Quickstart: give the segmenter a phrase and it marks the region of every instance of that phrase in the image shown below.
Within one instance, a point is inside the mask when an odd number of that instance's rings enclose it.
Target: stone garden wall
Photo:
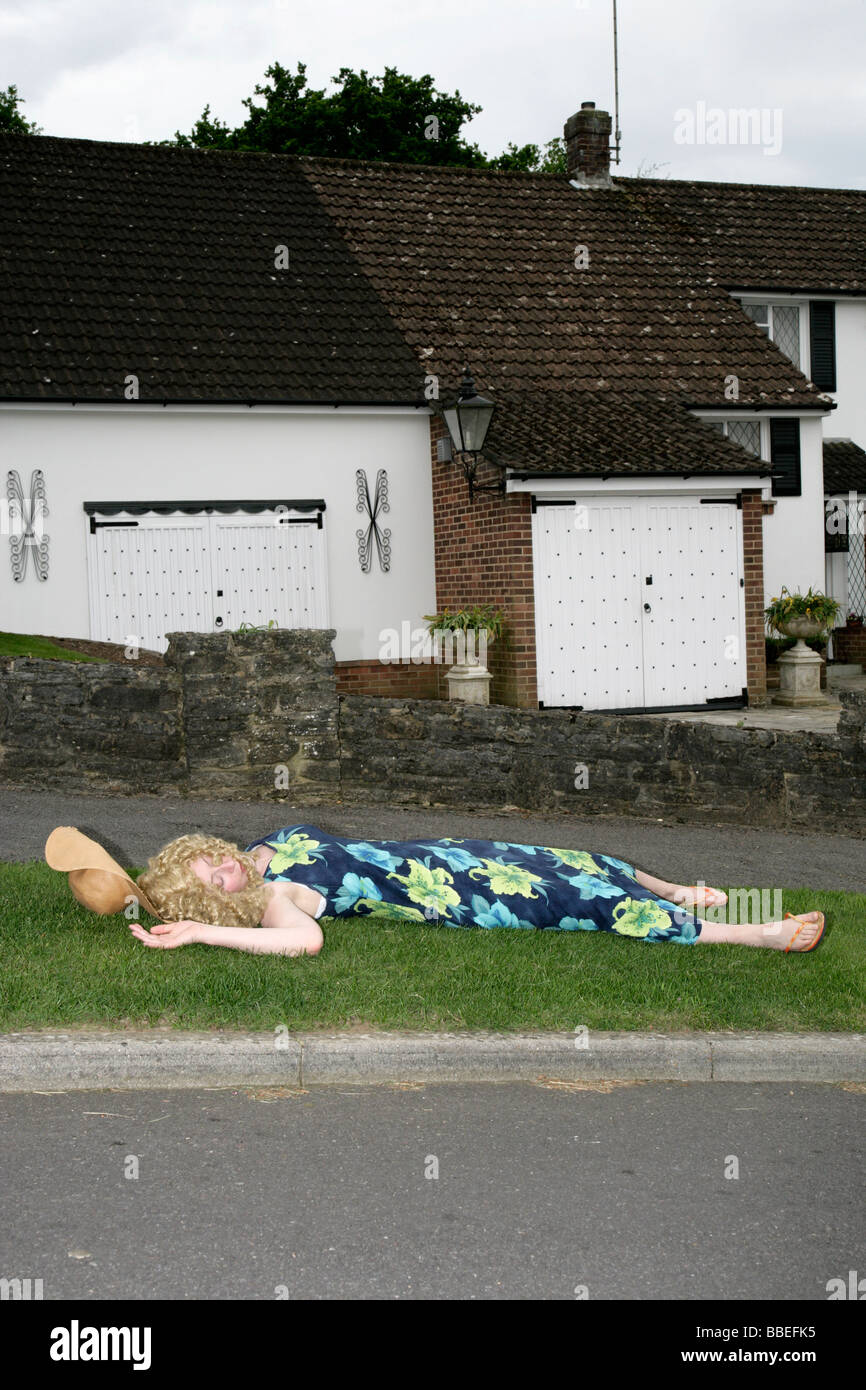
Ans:
[[[311,801],[337,797],[339,790],[338,714],[331,632],[274,631],[225,634],[171,633],[165,668],[107,663],[94,664],[12,658],[0,664],[0,779],[30,786],[175,793],[243,799],[295,797]]]
[[[843,711],[834,734],[771,731],[641,717],[465,705],[439,700],[337,695],[331,631],[172,635],[165,668],[10,659],[0,663],[0,780],[17,785],[126,792],[145,791],[305,804],[333,801],[442,806],[460,809],[510,807],[581,815],[612,813],[779,827],[799,825],[866,834],[866,694],[842,692]]]
[[[0,780],[35,787],[62,787],[124,791],[176,789],[184,782],[187,774],[179,716],[180,692],[178,679],[160,668],[127,666],[107,662],[91,664],[16,658],[0,663]]]
[[[342,700],[340,727],[343,798],[374,802],[492,808],[502,806],[580,815],[612,813],[779,827],[801,825],[866,834],[866,694],[846,692],[836,734],[776,731],[630,716],[462,705],[441,701],[398,701],[356,696]]]

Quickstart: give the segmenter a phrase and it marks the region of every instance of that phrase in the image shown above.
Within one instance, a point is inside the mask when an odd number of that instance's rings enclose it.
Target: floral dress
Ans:
[[[611,931],[630,938],[688,944],[698,940],[701,928],[693,912],[657,896],[637,882],[634,867],[607,855],[532,845],[450,838],[413,841],[359,841],[337,836],[309,824],[289,826],[247,847],[250,851],[263,844],[275,851],[263,875],[266,881],[293,881],[317,890],[326,900],[319,916],[350,917],[378,913],[402,920],[459,928],[514,928],[571,931]]]

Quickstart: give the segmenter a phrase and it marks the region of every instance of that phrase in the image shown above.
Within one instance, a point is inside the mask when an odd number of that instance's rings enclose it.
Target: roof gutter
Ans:
[[[732,414],[738,411],[749,412],[761,412],[776,413],[786,411],[821,411],[825,413],[837,408],[837,402],[831,401],[812,404],[802,403],[776,403],[721,402],[689,403],[685,408],[691,411],[698,410],[707,410],[722,411],[727,414]]]
[[[764,461],[764,466],[760,468],[744,466],[730,472],[701,470],[639,470],[615,472],[609,470],[601,473],[579,472],[568,473],[547,471],[509,471],[508,478],[523,481],[543,479],[559,479],[573,481],[577,479],[597,479],[603,481],[625,478],[637,479],[656,478],[678,478],[684,480],[695,478],[718,478],[735,477],[743,475],[765,477],[771,477],[771,469],[766,466],[768,461]]]
[[[12,396],[0,395],[0,404],[14,403],[90,405],[94,404],[127,408],[138,406],[160,406],[164,407],[180,405],[221,406],[245,406],[251,409],[260,406],[315,406],[321,408],[413,408],[432,414],[430,403],[414,400],[378,400],[366,401],[340,400],[336,401],[302,398],[276,399],[256,398],[252,399],[200,398],[152,398],[132,400],[74,395],[70,396]]]
[[[817,296],[866,298],[866,288],[850,290],[824,286],[820,288],[791,287],[756,285],[747,285],[739,281],[730,283],[720,282],[720,287],[729,292],[733,291],[752,294],[783,294],[795,297],[800,296]]]

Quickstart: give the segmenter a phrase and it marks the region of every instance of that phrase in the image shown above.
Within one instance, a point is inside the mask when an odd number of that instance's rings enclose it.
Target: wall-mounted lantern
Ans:
[[[497,484],[477,485],[475,481],[479,456],[482,451],[492,417],[496,407],[493,402],[477,394],[473,379],[467,366],[464,371],[459,394],[455,406],[442,410],[450,435],[453,449],[468,485],[470,505],[478,492],[505,492],[504,474]]]

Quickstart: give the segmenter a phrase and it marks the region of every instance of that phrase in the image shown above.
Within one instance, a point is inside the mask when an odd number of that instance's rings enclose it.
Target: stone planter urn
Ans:
[[[479,705],[490,705],[489,691],[492,677],[486,665],[486,651],[495,639],[489,629],[469,629],[466,633],[460,660],[445,673],[448,684],[449,699]],[[458,640],[458,652],[461,645]]]
[[[818,636],[827,625],[807,617],[794,617],[777,624],[777,631],[797,639],[795,646],[779,656],[780,689],[773,697],[773,703],[793,707],[826,705],[827,698],[820,688],[821,657],[806,645],[805,639]]]

